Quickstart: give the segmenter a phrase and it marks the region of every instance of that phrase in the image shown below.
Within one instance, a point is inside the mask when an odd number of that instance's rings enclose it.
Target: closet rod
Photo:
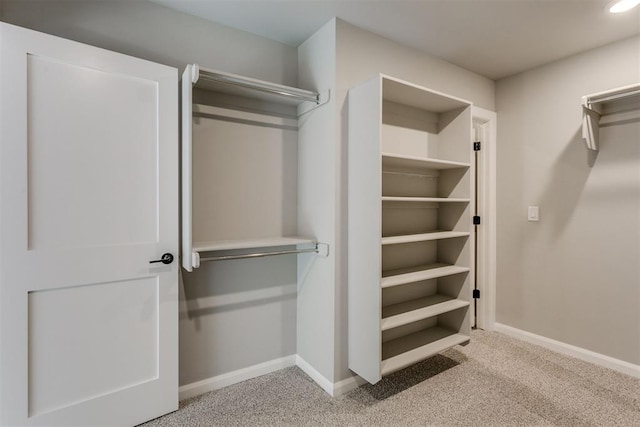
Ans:
[[[320,98],[318,93],[296,88],[293,88],[261,81],[222,74],[202,69],[199,69],[199,78],[209,81],[227,84],[281,96],[293,99],[297,99],[303,101],[310,101],[319,104]]]
[[[211,261],[231,260],[238,259],[257,258],[270,256],[291,254],[310,253],[318,253],[319,251],[317,245],[315,248],[309,249],[300,249],[280,251],[267,252],[257,253],[253,253],[237,255],[227,255],[208,257],[204,258],[200,258],[200,262]]]

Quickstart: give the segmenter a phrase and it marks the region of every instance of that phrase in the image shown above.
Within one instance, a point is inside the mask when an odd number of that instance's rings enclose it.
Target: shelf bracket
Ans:
[[[583,106],[582,137],[585,141],[587,148],[594,151],[599,151],[599,129],[600,113],[584,105]]]
[[[298,118],[299,118],[309,113],[326,104],[330,101],[331,95],[331,90],[327,88],[327,90],[318,94],[317,102],[315,103],[307,101],[299,105],[297,109],[297,114]]]

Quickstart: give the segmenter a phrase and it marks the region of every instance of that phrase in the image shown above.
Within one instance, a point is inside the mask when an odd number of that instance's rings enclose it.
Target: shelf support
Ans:
[[[599,151],[599,129],[600,113],[587,107],[588,106],[583,105],[582,137],[585,141],[587,148],[594,151]]]

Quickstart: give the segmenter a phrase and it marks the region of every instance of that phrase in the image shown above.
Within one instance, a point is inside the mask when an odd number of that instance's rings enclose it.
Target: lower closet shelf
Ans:
[[[386,375],[404,368],[427,358],[456,345],[465,343],[470,340],[470,336],[451,331],[440,327],[434,327],[414,333],[383,343],[382,354],[381,375]]]
[[[312,239],[301,237],[273,237],[269,238],[248,239],[228,240],[222,240],[203,242],[193,242],[193,252],[221,251],[226,250],[247,249],[264,248],[282,246],[289,246],[307,244],[313,244],[316,242]]]
[[[469,302],[442,295],[432,295],[432,296],[420,298],[405,302],[391,305],[382,308],[382,313],[381,330],[383,331],[431,317],[461,308],[469,306]]]
[[[469,267],[465,267],[440,263],[434,264],[402,269],[384,271],[381,281],[381,287],[384,288],[438,278],[470,271]]]
[[[191,259],[191,263],[183,267],[189,271],[193,271],[188,267],[198,268],[205,261],[215,261],[230,260],[252,258],[259,258],[267,256],[315,252],[314,253],[327,257],[328,251],[328,245],[319,243],[312,239],[297,237],[273,237],[271,238],[231,240],[224,240],[201,242],[195,242],[192,246]],[[295,249],[263,251],[268,248],[288,247],[295,247]],[[220,253],[226,251],[237,251],[239,250],[246,251],[243,253]],[[206,256],[201,258],[201,253],[210,253]],[[255,251],[259,249],[259,252],[254,252],[246,253],[247,250]],[[217,256],[211,253],[218,253]]]

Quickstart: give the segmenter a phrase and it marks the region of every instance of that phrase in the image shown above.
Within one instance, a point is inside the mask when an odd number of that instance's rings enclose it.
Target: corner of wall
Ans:
[[[336,179],[336,158],[337,154],[335,100],[333,94],[335,87],[335,20],[334,18],[298,47],[298,79],[300,87],[320,92],[331,91],[331,99],[325,104],[299,119],[298,144],[298,234],[311,237],[320,242],[329,244],[329,257],[300,258],[298,263],[297,352],[299,356],[319,378],[324,378],[321,385],[324,389],[327,381],[332,384],[335,373],[335,359],[336,261],[339,254],[336,250],[336,231],[337,227],[336,208],[337,188]]]

